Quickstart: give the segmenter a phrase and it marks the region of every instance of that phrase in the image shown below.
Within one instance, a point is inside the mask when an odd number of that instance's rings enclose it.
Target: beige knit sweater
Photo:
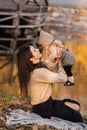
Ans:
[[[49,98],[52,94],[52,89],[53,85],[51,84],[61,82],[66,82],[67,78],[66,74],[61,65],[59,65],[59,69],[57,73],[51,71],[45,68],[40,68],[36,69],[31,73],[31,77],[29,83],[29,88],[31,100],[31,104],[34,105],[41,103],[49,99]]]

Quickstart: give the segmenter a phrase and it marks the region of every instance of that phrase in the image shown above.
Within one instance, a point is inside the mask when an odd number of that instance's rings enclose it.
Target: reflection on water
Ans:
[[[80,102],[82,108],[81,110],[82,114],[83,114],[87,115],[87,52],[85,51],[87,51],[86,47],[87,49],[87,44],[83,44],[71,43],[66,43],[67,47],[71,50],[73,51],[76,56],[76,59],[77,61],[74,67],[73,66],[73,71],[75,78],[75,86],[73,87],[65,87],[62,83],[58,84],[55,84],[53,91],[53,98],[57,98],[61,99],[68,98],[74,99]],[[0,87],[4,87],[2,88],[9,90],[11,92],[18,93],[19,95],[19,86],[17,78],[16,79],[13,85],[12,83],[12,86],[10,86],[6,83],[7,84],[0,84]],[[0,70],[0,82],[4,79],[5,81],[8,76],[9,68],[9,66],[8,66],[4,69]],[[16,74],[17,70],[16,68],[14,71],[14,74]]]

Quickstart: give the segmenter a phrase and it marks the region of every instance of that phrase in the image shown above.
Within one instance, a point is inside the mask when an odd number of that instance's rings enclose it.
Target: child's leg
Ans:
[[[64,69],[68,77],[74,76],[73,75],[73,74],[71,70],[72,68],[72,66],[63,66]]]
[[[71,81],[69,82],[74,83],[74,76],[73,75],[68,77],[68,81]]]
[[[72,71],[71,72],[72,66],[64,66],[64,69],[68,77],[67,82],[65,85],[66,86],[73,86],[74,84],[74,77]]]

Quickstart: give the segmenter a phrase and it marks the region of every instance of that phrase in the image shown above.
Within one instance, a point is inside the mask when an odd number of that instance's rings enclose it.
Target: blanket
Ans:
[[[87,130],[87,124],[82,123],[78,122],[79,123],[74,123],[69,121],[54,117],[51,117],[51,119],[43,118],[40,116],[36,114],[29,111],[25,111],[21,109],[15,109],[11,111],[6,117],[6,125],[9,126],[15,125],[17,124],[24,125],[33,124],[37,124],[41,126],[46,125],[52,126],[52,127],[60,129],[69,130],[67,129],[76,130]]]

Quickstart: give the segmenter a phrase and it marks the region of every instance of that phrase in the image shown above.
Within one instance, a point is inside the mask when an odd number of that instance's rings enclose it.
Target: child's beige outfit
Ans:
[[[54,67],[53,72],[55,69],[55,67],[57,67],[58,60],[61,56],[62,64],[63,66],[65,71],[66,71],[68,78],[66,84],[65,82],[65,86],[73,86],[74,84],[74,77],[71,71],[72,67],[75,63],[76,60],[74,54],[70,51],[67,49],[66,48],[62,43],[62,42],[58,40],[54,40],[53,36],[50,34],[42,30],[40,32],[39,44],[41,45],[45,44],[43,45],[48,45],[49,47],[48,51],[47,49],[46,52],[46,62],[48,65],[48,67],[51,65],[49,64],[55,60],[54,64],[52,65],[54,65],[53,69]]]

